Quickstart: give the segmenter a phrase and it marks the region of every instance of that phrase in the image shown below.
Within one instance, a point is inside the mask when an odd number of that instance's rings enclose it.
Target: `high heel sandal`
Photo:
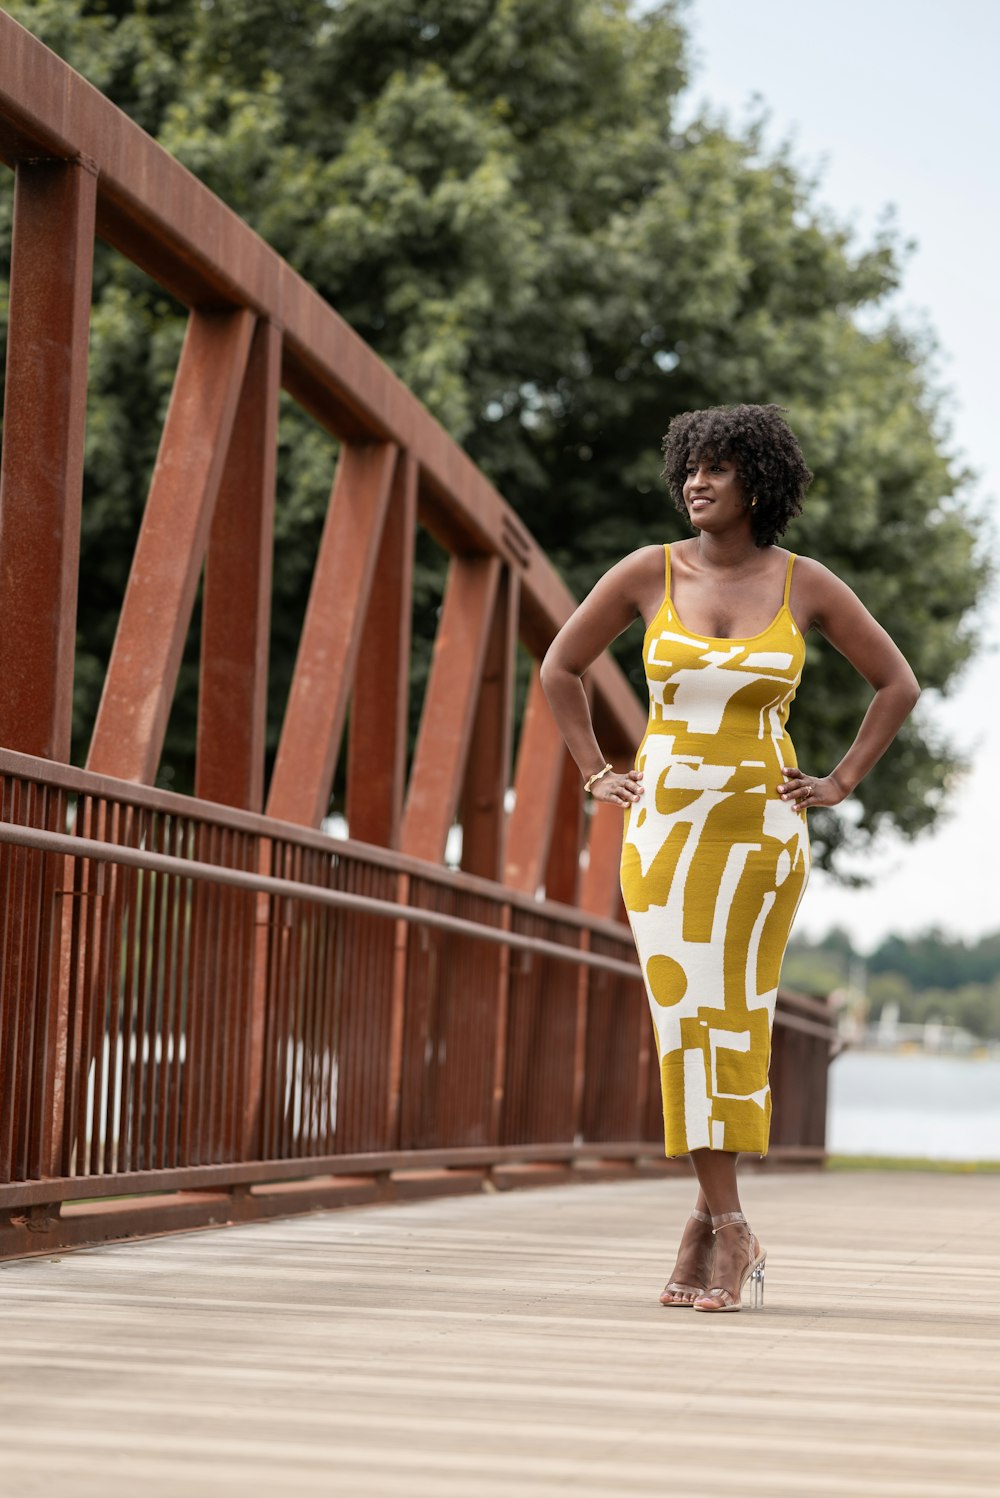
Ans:
[[[707,1292],[703,1286],[688,1285],[675,1281],[669,1281],[661,1293],[660,1304],[666,1308],[691,1308],[694,1303],[693,1299],[680,1299],[664,1300],[662,1296],[669,1294],[681,1296],[688,1295],[695,1297],[704,1296]],[[711,1227],[713,1220],[709,1214],[694,1209],[689,1216]]]
[[[717,1234],[722,1228],[733,1225],[745,1225],[748,1233],[748,1259],[746,1267],[741,1271],[735,1295],[724,1287],[712,1286],[692,1304],[694,1310],[706,1312],[739,1312],[742,1308],[742,1290],[749,1278],[752,1286],[751,1308],[763,1308],[764,1279],[766,1255],[758,1240],[749,1228],[745,1215],[741,1212],[731,1212],[712,1218],[713,1234]],[[722,1302],[718,1304],[707,1304],[708,1300]]]

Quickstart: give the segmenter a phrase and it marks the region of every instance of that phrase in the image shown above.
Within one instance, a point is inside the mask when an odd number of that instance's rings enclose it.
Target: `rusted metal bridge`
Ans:
[[[334,310],[217,198],[55,55],[0,11],[0,157],[16,174],[0,516],[0,1255],[420,1190],[469,1189],[528,1170],[568,1176],[586,1159],[632,1169],[661,1155],[659,1084],[640,977],[617,891],[621,814],[601,806],[585,817],[578,780],[533,677],[515,755],[512,681],[518,640],[537,662],[573,601],[524,526],[468,458]],[[93,246],[98,235],[189,308],[187,330],[85,766],[69,764]],[[273,773],[265,787],[264,741],[278,398],[281,388],[339,441],[339,454]],[[782,993],[775,1023],[776,1158],[822,1159],[831,1025],[824,1005]],[[407,774],[406,737],[413,549],[421,525],[450,553],[450,566],[416,748]],[[152,788],[201,576],[204,580],[195,796]],[[624,676],[604,657],[587,678],[600,740],[617,764],[630,761],[645,718]],[[340,754],[346,755],[347,842],[320,831]],[[461,869],[443,866],[453,824],[462,826]]]

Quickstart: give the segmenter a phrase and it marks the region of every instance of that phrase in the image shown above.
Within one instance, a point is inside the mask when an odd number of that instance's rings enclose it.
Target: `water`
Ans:
[[[848,1051],[834,1061],[830,1070],[827,1149],[836,1154],[974,1161],[1000,1161],[1000,1060]]]

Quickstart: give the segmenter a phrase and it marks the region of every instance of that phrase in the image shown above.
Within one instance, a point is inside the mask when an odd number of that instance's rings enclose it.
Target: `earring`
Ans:
[[[758,503],[758,500],[756,496],[753,496],[751,502],[751,509],[756,508]]]

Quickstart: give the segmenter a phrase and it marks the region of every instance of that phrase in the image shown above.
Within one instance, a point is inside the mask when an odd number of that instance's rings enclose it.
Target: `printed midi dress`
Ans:
[[[692,633],[682,624],[670,597],[670,547],[665,547],[665,598],[644,636],[644,661],[649,693],[649,722],[634,763],[644,771],[644,796],[630,806],[625,823],[621,868],[622,890],[643,973],[658,1047],[667,1156],[702,1148],[767,1153],[771,1105],[768,1075],[774,1006],[784,950],[810,868],[806,815],[778,797],[782,767],[797,763],[785,725],[804,662],[804,642],[788,607],[794,556],[789,556],[782,607],[765,630],[749,639],[716,638]]]

